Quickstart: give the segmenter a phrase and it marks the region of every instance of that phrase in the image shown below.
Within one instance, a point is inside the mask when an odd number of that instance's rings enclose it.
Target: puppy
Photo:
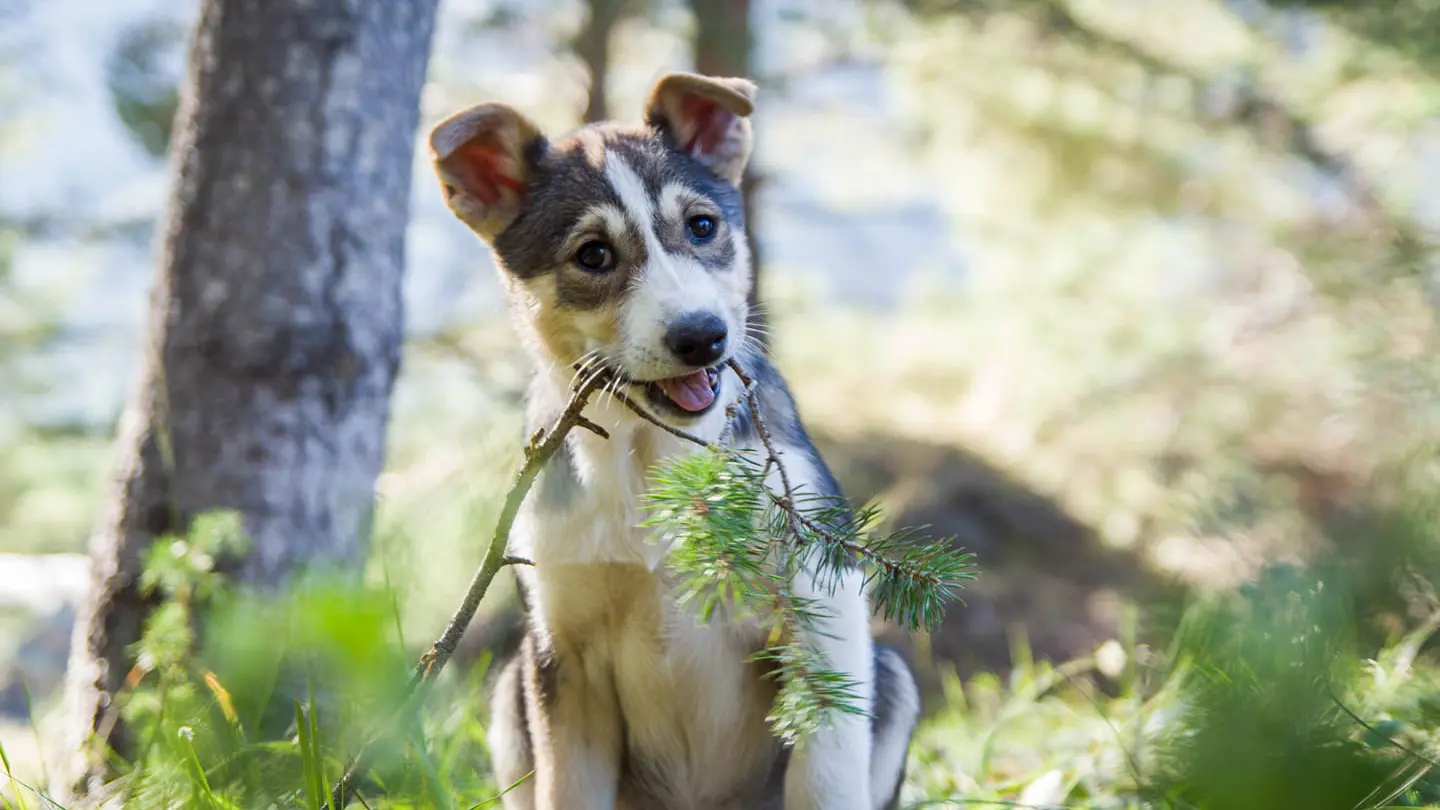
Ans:
[[[503,786],[534,775],[504,797],[506,810],[875,810],[895,807],[919,706],[914,677],[896,652],[871,642],[862,571],[848,570],[831,590],[804,573],[796,578],[797,595],[817,599],[826,609],[813,642],[834,668],[852,679],[869,717],[845,714],[792,750],[766,724],[778,687],[750,657],[766,645],[766,633],[755,624],[717,616],[705,624],[676,604],[663,548],[641,527],[648,470],[665,459],[696,448],[643,420],[615,399],[599,395],[586,406],[585,415],[608,431],[608,440],[579,429],[547,464],[515,523],[510,551],[535,563],[516,569],[528,621],[524,641],[495,683],[489,739],[495,773]],[[592,124],[561,140],[550,141],[522,114],[502,104],[481,104],[442,121],[429,135],[434,164],[450,209],[493,248],[515,323],[535,363],[526,407],[529,431],[551,425],[568,401],[576,375],[611,371],[651,416],[712,442],[725,434],[740,448],[759,445],[756,427],[742,408],[729,426],[726,406],[743,388],[727,361],[734,359],[756,381],[761,414],[794,486],[836,498],[840,489],[806,434],[787,386],[753,341],[747,299],[753,276],[738,185],[750,154],[753,83],[679,73],[662,77],[651,90],[641,125]]]

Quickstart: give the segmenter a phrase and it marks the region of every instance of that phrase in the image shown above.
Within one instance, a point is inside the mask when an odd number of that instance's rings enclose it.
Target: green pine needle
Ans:
[[[833,721],[836,712],[864,714],[852,680],[835,670],[811,641],[827,635],[823,620],[829,616],[820,600],[795,595],[794,576],[810,576],[819,590],[832,592],[845,574],[861,564],[875,610],[909,629],[934,629],[966,580],[974,579],[973,555],[956,549],[949,540],[927,541],[908,530],[877,536],[872,529],[882,521],[878,508],[853,509],[841,499],[804,492],[773,493],[764,486],[769,467],[750,452],[712,447],[663,463],[652,473],[652,485],[645,497],[650,516],[642,525],[655,529],[655,540],[670,549],[667,564],[678,581],[678,600],[693,609],[700,621],[708,621],[719,611],[733,617],[754,615],[772,632],[769,646],[755,657],[772,665],[779,691],[769,719],[777,735],[793,745]]]

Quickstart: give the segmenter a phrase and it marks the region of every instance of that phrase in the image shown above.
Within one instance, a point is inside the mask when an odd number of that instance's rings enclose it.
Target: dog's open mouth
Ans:
[[[675,377],[650,382],[645,385],[648,396],[652,402],[670,406],[677,410],[689,414],[700,414],[712,407],[719,394],[721,376],[718,366]]]

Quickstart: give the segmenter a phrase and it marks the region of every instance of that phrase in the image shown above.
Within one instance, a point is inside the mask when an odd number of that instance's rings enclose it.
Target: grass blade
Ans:
[[[299,752],[301,759],[303,783],[306,796],[306,806],[311,810],[323,810],[324,787],[321,779],[313,737],[314,727],[309,716],[314,710],[307,711],[299,699],[294,699],[295,718],[298,736]]]
[[[523,784],[534,776],[534,771],[532,770],[510,785],[497,794],[471,806],[468,810],[478,810],[485,807],[490,806],[502,800],[503,797]]]
[[[20,784],[14,777],[8,757],[4,748],[3,744],[0,744],[0,766],[3,766],[5,776],[10,785],[12,785],[12,790],[18,810],[28,810],[23,791],[14,787]]]

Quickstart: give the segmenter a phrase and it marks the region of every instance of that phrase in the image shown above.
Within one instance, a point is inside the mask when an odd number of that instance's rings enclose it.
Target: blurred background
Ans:
[[[1158,706],[1190,608],[1292,570],[1282,590],[1304,593],[1312,571],[1344,571],[1352,658],[1391,678],[1371,717],[1423,752],[1438,712],[1395,691],[1425,673],[1436,611],[1440,406],[1433,229],[1440,220],[1440,2],[1313,0],[592,0],[569,2],[442,0],[422,106],[421,131],[450,111],[487,99],[512,103],[553,133],[604,117],[635,120],[654,77],[667,68],[753,76],[761,86],[748,197],[772,352],[851,498],[877,500],[895,525],[925,525],[976,552],[981,574],[939,632],[909,642],[933,710],[911,771],[913,797],[985,795],[1043,807],[1104,796],[1115,783],[1138,784],[1126,735],[1165,725]],[[137,379],[155,263],[153,230],[169,189],[167,142],[197,3],[180,0],[0,0],[0,740],[19,770],[39,771],[47,718],[56,713],[75,611],[89,586],[85,552],[110,476],[115,422]],[[447,211],[417,151],[404,280],[407,342],[394,405],[370,568],[396,588],[407,638],[432,638],[465,588],[518,455],[519,398],[528,370],[506,319],[488,250]],[[504,592],[489,599],[460,659],[468,664],[510,639],[514,620]]]

